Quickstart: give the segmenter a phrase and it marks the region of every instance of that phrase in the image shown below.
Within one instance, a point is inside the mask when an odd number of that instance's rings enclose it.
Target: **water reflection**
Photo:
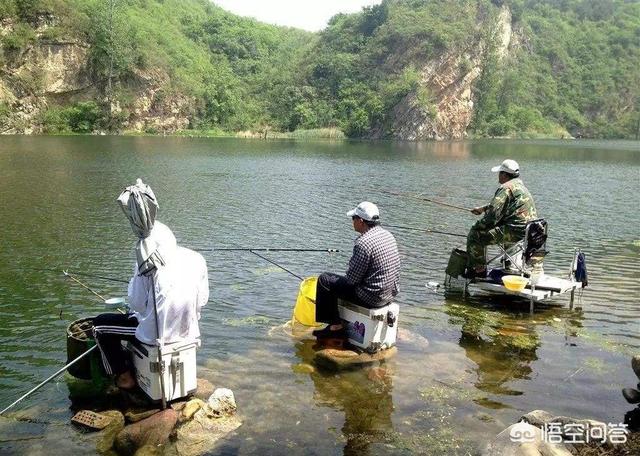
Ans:
[[[389,365],[381,366],[369,366],[348,371],[334,372],[315,369],[310,369],[309,375],[314,385],[314,401],[318,407],[325,407],[344,412],[345,418],[342,428],[342,435],[345,440],[343,455],[364,455],[371,454],[373,444],[388,442],[392,438],[393,428],[391,417],[394,408],[392,394],[392,372]],[[315,340],[304,340],[296,342],[295,349],[297,357],[306,365],[312,365],[315,352],[318,348]]]
[[[451,300],[445,300],[444,311],[449,317],[448,321],[451,325],[460,326],[460,335],[458,343],[464,350],[467,358],[476,364],[474,371],[476,378],[473,385],[479,390],[496,396],[516,396],[524,394],[524,384],[518,384],[513,380],[531,380],[535,375],[533,365],[538,359],[538,350],[542,344],[537,326],[542,325],[555,327],[564,331],[565,345],[575,345],[573,340],[577,337],[583,315],[582,309],[571,310],[553,307],[541,308],[532,316],[522,313],[514,313],[514,309],[503,309],[504,303],[498,301],[486,303],[482,306],[470,304],[461,304]],[[473,399],[477,404],[487,408],[498,409],[511,407],[501,401],[484,397]]]

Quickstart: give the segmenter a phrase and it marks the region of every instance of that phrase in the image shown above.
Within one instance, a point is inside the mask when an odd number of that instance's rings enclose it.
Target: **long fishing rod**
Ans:
[[[92,351],[98,346],[94,345],[65,366],[53,374],[45,380],[25,394],[8,406],[1,411],[0,410],[0,415],[4,414],[8,410],[29,396],[70,367]]]
[[[248,251],[255,255],[276,266],[281,269],[293,276],[301,280],[305,280],[300,276],[294,273],[286,268],[271,260],[263,256],[252,250]]]
[[[63,270],[63,274],[67,277],[68,277],[90,292],[96,296],[101,300],[102,300],[103,302],[107,300],[101,295],[76,278],[72,275],[67,272],[69,271]]]
[[[396,225],[384,224],[383,227],[387,227],[406,230],[424,232],[429,233],[440,234],[458,237],[468,237],[465,235],[461,234],[442,231],[430,229],[425,229],[421,228],[404,226]]]
[[[472,210],[471,208],[455,205],[436,200],[426,197],[418,195],[413,195],[405,193],[396,192],[385,190],[379,190],[380,192],[396,196],[401,196],[411,198],[436,204],[446,207],[462,210],[467,212],[471,212]]]
[[[245,251],[252,252],[256,251],[271,252],[322,252],[335,253],[341,251],[338,249],[314,249],[292,248],[242,248],[204,248],[194,249],[197,251]]]
[[[92,293],[100,299],[101,299],[103,303],[107,304],[107,300],[101,295],[82,282],[67,271],[63,269],[63,274],[67,277],[71,278],[74,281]],[[120,313],[125,314],[125,312],[121,309],[119,308],[117,309]]]

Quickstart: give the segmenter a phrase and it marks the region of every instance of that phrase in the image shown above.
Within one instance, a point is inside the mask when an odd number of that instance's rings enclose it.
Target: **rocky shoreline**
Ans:
[[[140,456],[162,454],[189,456],[205,454],[211,451],[219,440],[241,426],[242,422],[236,413],[237,407],[233,392],[225,388],[214,388],[210,382],[199,378],[197,391],[192,397],[169,404],[163,411],[156,404],[150,403],[140,391],[131,393],[115,389],[107,392],[107,396],[117,397],[123,407],[110,407],[106,409],[97,404],[90,408],[86,402],[82,405],[96,414],[106,425],[94,435],[95,450],[102,455],[131,455]],[[96,430],[88,426],[80,424],[84,431]]]

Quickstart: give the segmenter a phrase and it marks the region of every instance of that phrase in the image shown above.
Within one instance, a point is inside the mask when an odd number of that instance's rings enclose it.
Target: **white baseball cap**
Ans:
[[[374,221],[379,219],[379,209],[375,204],[365,201],[360,203],[357,207],[347,212],[347,216],[351,217],[356,216],[364,220],[369,221]]]
[[[519,174],[520,169],[518,164],[515,160],[507,159],[502,162],[502,164],[494,167],[490,170],[493,172],[505,172],[509,174]]]

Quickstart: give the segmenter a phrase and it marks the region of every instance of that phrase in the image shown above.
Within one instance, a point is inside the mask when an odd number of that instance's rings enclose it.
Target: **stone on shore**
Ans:
[[[190,420],[196,412],[202,408],[205,404],[205,402],[199,399],[195,398],[186,403],[184,407],[181,412],[180,418],[180,422]]]
[[[520,420],[537,427],[541,427],[548,422],[552,422],[553,418],[552,414],[544,410],[534,410],[522,416]]]
[[[636,355],[632,357],[631,364],[633,370],[639,380],[640,380],[640,355]]]
[[[149,410],[130,410],[125,413],[125,417],[127,422],[132,423],[138,422],[151,416],[161,411],[160,409],[153,409]]]
[[[115,440],[115,448],[119,454],[132,455],[140,448],[146,445],[158,446],[167,442],[170,434],[177,422],[178,414],[175,410],[169,408],[164,410],[138,422],[129,425],[119,432]]]
[[[512,425],[497,435],[485,448],[482,453],[482,456],[571,456],[572,454],[565,444],[552,444],[543,441],[542,431],[537,427],[524,422],[520,422]]]
[[[318,365],[335,370],[352,368],[384,361],[397,353],[397,349],[394,345],[394,347],[371,354],[364,352],[359,353],[353,350],[327,349],[320,350],[315,353],[315,361]]]
[[[100,433],[96,445],[96,449],[98,453],[106,453],[111,449],[118,434],[125,427],[125,417],[120,411],[114,410],[106,411],[100,413],[111,418],[110,422]]]
[[[178,455],[183,456],[192,456],[210,453],[220,439],[236,429],[242,424],[238,417],[234,416],[212,417],[207,413],[208,405],[200,409],[194,414],[192,419],[180,426],[177,430],[176,450]]]
[[[237,408],[234,395],[230,389],[224,388],[217,388],[209,398],[208,401],[208,406],[215,416],[222,416],[234,414]]]
[[[208,380],[201,378],[197,378],[197,389],[194,395],[197,398],[206,401],[211,395],[215,389],[214,385]]]

